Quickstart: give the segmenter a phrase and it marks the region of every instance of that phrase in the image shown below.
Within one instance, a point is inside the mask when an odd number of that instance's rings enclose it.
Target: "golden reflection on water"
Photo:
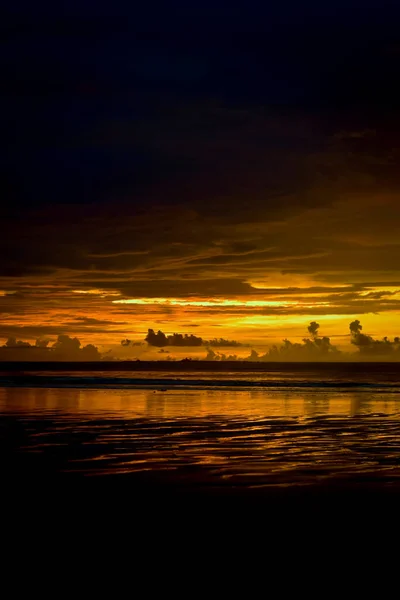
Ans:
[[[323,391],[208,390],[90,389],[66,388],[11,388],[0,388],[0,437],[2,451],[10,472],[31,472],[32,466],[47,473],[80,473],[86,475],[130,474],[147,476],[178,485],[234,485],[252,487],[275,485],[307,485],[340,477],[365,478],[400,486],[400,399],[397,393]]]
[[[47,413],[62,413],[66,415],[108,416],[106,418],[149,418],[153,419],[200,418],[219,416],[230,418],[290,417],[313,418],[320,415],[333,416],[352,416],[375,413],[381,413],[394,416],[400,413],[400,399],[398,394],[387,393],[383,394],[363,392],[331,392],[311,391],[269,392],[257,390],[172,390],[165,391],[108,389],[104,390],[47,388],[0,388],[0,413],[17,414],[24,413],[38,416]]]

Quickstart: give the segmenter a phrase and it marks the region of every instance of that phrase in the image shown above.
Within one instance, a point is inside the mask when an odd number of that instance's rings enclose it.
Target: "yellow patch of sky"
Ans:
[[[104,297],[109,296],[118,296],[122,295],[119,292],[106,290],[96,289],[90,289],[86,290],[72,290],[72,293],[76,294],[89,295]]]
[[[150,305],[163,305],[191,307],[262,307],[277,307],[296,306],[300,304],[298,300],[249,300],[231,299],[215,298],[207,300],[198,300],[182,298],[137,298],[135,299],[127,299],[113,300],[112,303],[117,304]],[[311,306],[315,306],[328,305],[328,302],[313,302]],[[305,304],[301,303],[302,307]]]
[[[98,288],[71,290],[79,298],[109,298],[105,305],[102,299],[101,304],[94,307],[89,316],[109,321],[102,332],[77,331],[74,335],[87,342],[105,344],[119,344],[119,339],[126,336],[137,341],[143,341],[148,328],[161,329],[167,333],[180,332],[194,333],[206,339],[221,337],[238,340],[243,343],[268,345],[279,342],[286,337],[295,340],[308,336],[307,327],[310,321],[316,320],[320,325],[320,335],[333,336],[333,342],[350,347],[349,322],[359,318],[365,333],[379,339],[386,335],[390,338],[400,334],[400,312],[395,310],[362,314],[329,314],[330,306],[335,306],[335,301],[326,302],[323,297],[330,293],[328,285],[326,292],[309,294],[303,284],[293,297],[285,297],[285,288],[277,289],[277,293],[266,299],[257,296],[223,297],[122,298],[120,292]],[[287,308],[290,313],[298,308],[307,314],[238,315],[226,314],[224,309],[269,308]],[[53,311],[40,314],[40,323],[56,325],[60,322],[61,313],[65,313],[65,321],[73,332],[70,309],[59,306]],[[391,298],[399,298],[400,289],[392,285],[368,286],[357,294],[361,298],[375,292],[387,292]],[[7,315],[7,324],[29,325],[38,323],[38,314],[35,319],[28,310],[25,315]],[[143,307],[140,317],[125,313],[116,315],[110,308],[129,304]],[[74,318],[88,316],[86,306],[74,311]],[[318,315],[312,310],[317,307],[324,307],[328,314]],[[163,307],[174,309],[167,315],[163,314]],[[206,313],[211,308],[218,310],[218,315]],[[338,285],[334,288],[348,288],[349,284]],[[5,296],[10,292],[0,291],[0,296]],[[291,281],[291,286],[295,288],[296,282]],[[120,330],[127,330],[123,335]]]
[[[374,293],[379,292],[383,292],[390,293],[394,295],[399,295],[400,291],[399,287],[388,286],[382,285],[384,286],[374,287],[368,288],[368,289],[360,293],[361,296],[365,296],[372,292]]]

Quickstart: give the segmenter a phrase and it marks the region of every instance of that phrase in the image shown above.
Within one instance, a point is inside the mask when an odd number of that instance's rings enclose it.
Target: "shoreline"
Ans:
[[[400,372],[400,361],[335,361],[299,362],[270,361],[266,362],[256,361],[208,361],[184,359],[180,361],[143,361],[139,360],[129,361],[82,361],[78,362],[62,361],[0,361],[0,372],[47,371],[146,371],[174,371],[181,372],[202,371],[209,372],[250,371],[265,371],[272,372],[285,370],[306,371],[315,368],[325,371],[329,371],[340,368],[365,371],[368,364],[368,370],[379,370],[385,367],[396,368]]]

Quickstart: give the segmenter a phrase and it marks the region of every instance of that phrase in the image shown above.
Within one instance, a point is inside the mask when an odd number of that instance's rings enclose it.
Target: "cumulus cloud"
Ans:
[[[222,353],[216,352],[209,347],[205,360],[216,361],[235,360],[242,360],[250,362],[287,361],[312,361],[338,359],[343,354],[335,346],[331,344],[330,338],[325,336],[321,337],[318,336],[319,325],[316,321],[311,321],[307,329],[312,339],[304,338],[302,343],[292,342],[286,338],[281,346],[274,345],[264,354],[260,354],[254,349],[252,349],[250,355],[244,358],[240,358],[236,355],[226,355]]]
[[[50,341],[49,339],[37,339],[35,343],[35,346],[39,348],[47,348]]]
[[[394,336],[393,341],[385,336],[380,340],[376,340],[371,336],[363,333],[361,322],[357,319],[351,322],[349,326],[352,344],[358,348],[359,354],[352,354],[340,351],[337,347],[332,344],[330,338],[325,336],[320,337],[318,333],[320,325],[316,321],[312,321],[307,328],[310,338],[304,338],[302,342],[293,342],[287,339],[283,340],[282,346],[274,345],[265,353],[261,354],[252,348],[250,355],[244,358],[233,355],[226,355],[208,348],[207,354],[204,360],[210,361],[241,360],[252,362],[285,361],[317,361],[371,359],[376,361],[380,358],[396,360],[400,360],[400,336]]]
[[[73,338],[65,334],[58,335],[57,341],[53,344],[52,349],[56,360],[67,360],[65,361],[84,360],[93,361],[100,360],[101,356],[96,346],[89,344],[81,348],[81,342],[77,337]]]
[[[165,335],[160,329],[156,334],[153,329],[149,329],[147,335],[145,339],[149,345],[157,347],[175,346],[188,347],[199,346],[203,345],[203,341],[201,337],[196,336],[192,334],[183,334],[175,333],[171,335]]]
[[[82,347],[80,340],[77,337],[73,338],[65,334],[60,334],[55,342],[49,347],[49,340],[43,339],[37,339],[34,345],[29,342],[10,337],[0,349],[0,361],[97,361],[101,359],[101,355],[97,347],[92,344],[88,344]]]
[[[138,341],[134,341],[127,338],[122,340],[121,340],[120,344],[122,345],[120,346],[127,347],[142,346],[143,344],[142,342]]]
[[[210,347],[207,352],[207,354],[205,358],[206,361],[220,361],[224,362],[227,361],[237,361],[239,356],[235,355],[226,355],[225,353],[217,352],[213,351]]]
[[[168,336],[160,330],[156,333],[153,329],[149,329],[145,340],[150,346],[159,347],[173,346],[180,347],[197,347],[201,346],[214,347],[238,347],[243,345],[235,340],[229,340],[222,338],[216,338],[209,340],[203,340],[202,337],[191,334],[186,334],[174,333]],[[130,345],[125,342],[130,340],[123,340],[122,345]]]
[[[302,343],[294,343],[289,340],[285,339],[282,346],[274,346],[259,360],[285,360],[290,361],[305,360],[305,361],[338,359],[343,354],[338,350],[336,346],[332,345],[329,337],[325,336],[321,338],[317,337],[310,339],[305,338]]]
[[[351,342],[359,351],[354,353],[343,352],[333,345],[329,337],[319,335],[320,326],[318,322],[312,320],[307,327],[308,336],[299,342],[286,339],[279,345],[273,345],[263,354],[253,348],[247,356],[221,352],[222,347],[245,347],[249,345],[222,338],[216,338],[207,341],[197,336],[186,334],[177,334],[167,335],[160,330],[149,329],[146,338],[147,343],[125,339],[121,340],[119,347],[121,351],[118,357],[118,345],[114,355],[112,350],[101,355],[97,347],[92,344],[82,345],[79,338],[63,334],[59,334],[54,344],[47,338],[39,338],[33,343],[10,336],[0,350],[0,361],[88,361],[124,359],[123,351],[135,346],[142,347],[135,354],[136,358],[142,357],[146,360],[156,360],[155,349],[158,349],[157,354],[163,354],[167,360],[179,360],[179,357],[170,356],[167,348],[174,347],[184,360],[196,360],[192,356],[185,354],[187,348],[188,353],[205,346],[207,350],[205,361],[240,361],[253,362],[286,361],[373,360],[400,360],[400,336],[394,336],[392,340],[386,336],[379,340],[364,332],[360,321],[356,319],[349,324]]]
[[[204,345],[212,347],[238,347],[243,346],[243,344],[234,340],[230,340],[226,339],[222,338],[216,338],[206,341],[203,342]]]
[[[318,334],[319,325],[317,322],[313,321],[312,321],[308,327],[308,331],[313,338],[316,338]]]
[[[351,322],[349,326],[350,331],[353,336],[354,336],[360,333],[362,329],[362,326],[359,320],[354,320],[356,321]]]
[[[10,348],[26,348],[31,346],[29,342],[25,342],[21,340],[18,340],[14,337],[9,337],[6,342],[5,347]]]
[[[389,358],[394,357],[400,359],[400,339],[398,335],[394,337],[393,341],[390,341],[386,335],[382,340],[375,340],[372,336],[362,333],[362,326],[359,320],[355,320],[349,324],[351,338],[351,342],[358,348],[361,356],[370,356],[375,357],[384,356]]]
[[[331,344],[330,338],[325,336],[319,338],[318,331],[320,326],[316,321],[311,321],[307,329],[312,339],[304,338],[302,343],[292,342],[286,338],[280,347],[275,345],[270,348],[267,353],[259,358],[259,360],[285,360],[289,361],[306,360],[329,360],[333,358],[337,359],[342,354],[335,346]]]

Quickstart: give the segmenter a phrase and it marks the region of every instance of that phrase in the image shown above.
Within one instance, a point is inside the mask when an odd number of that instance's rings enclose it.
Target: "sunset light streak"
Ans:
[[[254,308],[271,307],[284,307],[297,306],[300,304],[304,307],[309,306],[324,306],[330,304],[327,302],[314,302],[311,304],[301,303],[296,300],[236,300],[222,299],[196,300],[173,298],[140,298],[136,299],[130,299],[112,300],[113,304],[153,305],[164,305],[188,307],[244,307],[242,308],[250,307]]]

